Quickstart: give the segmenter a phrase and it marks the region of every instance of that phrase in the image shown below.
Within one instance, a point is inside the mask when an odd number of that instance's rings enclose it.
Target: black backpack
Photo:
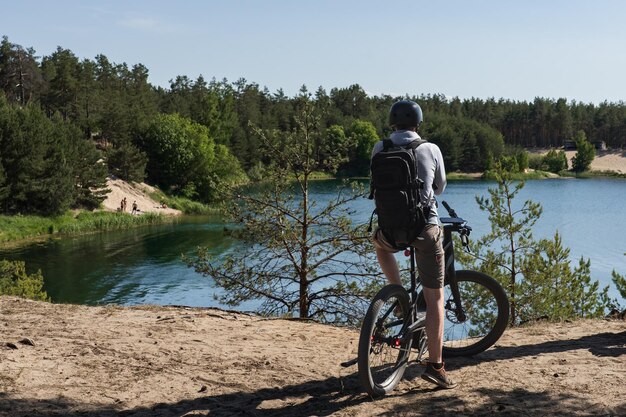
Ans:
[[[427,140],[415,140],[403,147],[395,146],[390,139],[384,139],[383,144],[383,149],[373,156],[371,163],[371,190],[370,199],[374,199],[376,207],[372,215],[377,214],[379,227],[387,240],[395,249],[400,250],[404,249],[412,243],[423,230],[427,222],[427,210],[420,200],[420,190],[424,183],[417,178],[416,160],[414,150]]]

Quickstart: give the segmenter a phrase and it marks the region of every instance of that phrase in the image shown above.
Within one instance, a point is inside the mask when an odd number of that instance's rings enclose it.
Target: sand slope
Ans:
[[[590,171],[607,171],[620,173],[622,174],[626,174],[626,151],[616,150],[606,150],[604,151],[596,151],[596,155],[590,166]],[[568,160],[568,167],[572,168],[572,158],[576,155],[577,151],[564,151]],[[545,155],[548,151],[548,149],[529,149],[530,154],[534,154]]]
[[[557,324],[539,324],[529,328],[508,330],[496,347],[474,358],[449,360],[448,369],[461,385],[455,390],[439,390],[419,378],[420,366],[412,363],[404,380],[390,396],[374,401],[361,392],[356,376],[356,367],[345,369],[338,364],[356,356],[358,331],[305,322],[261,318],[223,310],[174,307],[93,307],[49,304],[0,296],[0,416],[113,416],[172,416],[195,415],[226,416],[439,416],[443,415],[458,416],[547,416],[625,416],[626,409],[626,322],[602,320]],[[19,343],[22,338],[30,338],[36,346]],[[13,343],[18,349],[7,348],[6,342]]]
[[[126,212],[129,213],[132,211],[132,203],[136,201],[140,212],[155,212],[170,215],[180,215],[181,211],[170,208],[162,208],[159,203],[150,197],[150,193],[154,193],[155,189],[144,183],[130,183],[119,179],[107,178],[107,187],[111,190],[102,204],[105,210],[116,211],[120,209],[120,202],[125,196],[127,200],[127,205]]]

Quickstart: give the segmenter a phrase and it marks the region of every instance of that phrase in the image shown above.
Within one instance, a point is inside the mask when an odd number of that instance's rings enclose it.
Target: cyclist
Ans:
[[[444,275],[444,253],[442,245],[442,229],[439,223],[435,195],[439,195],[445,190],[446,178],[443,159],[440,149],[434,144],[426,142],[414,149],[417,165],[417,176],[424,184],[420,191],[420,199],[427,209],[427,225],[412,245],[415,249],[418,271],[427,307],[425,324],[428,347],[428,362],[422,378],[443,388],[454,388],[457,384],[446,374],[442,357],[444,318],[443,293]],[[395,146],[407,146],[410,142],[421,139],[417,131],[423,120],[422,110],[418,104],[409,100],[402,100],[393,104],[389,112],[389,124],[393,131],[389,138]],[[394,255],[397,251],[387,240],[381,230],[377,227],[372,236],[379,264],[389,283],[401,285],[399,268]],[[372,157],[383,149],[382,141],[373,146]]]

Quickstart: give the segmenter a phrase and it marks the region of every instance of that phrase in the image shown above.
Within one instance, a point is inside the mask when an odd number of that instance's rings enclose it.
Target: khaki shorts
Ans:
[[[419,278],[423,286],[429,288],[442,288],[444,281],[444,253],[442,243],[442,229],[439,225],[428,224],[411,246],[415,247],[417,266]],[[377,228],[372,235],[372,239],[375,247],[385,251],[394,253],[399,252],[390,245],[381,230]]]

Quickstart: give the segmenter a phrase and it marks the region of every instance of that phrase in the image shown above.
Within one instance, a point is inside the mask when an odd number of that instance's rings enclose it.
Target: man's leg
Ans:
[[[387,279],[390,284],[394,284],[401,285],[399,269],[397,262],[395,258],[394,253],[386,251],[380,248],[376,247],[376,254],[380,265],[383,272]]]
[[[423,287],[423,291],[426,303],[427,312],[425,325],[426,331],[429,356],[429,362],[436,363],[442,363],[442,354],[443,332],[444,327],[443,288],[436,289]]]

